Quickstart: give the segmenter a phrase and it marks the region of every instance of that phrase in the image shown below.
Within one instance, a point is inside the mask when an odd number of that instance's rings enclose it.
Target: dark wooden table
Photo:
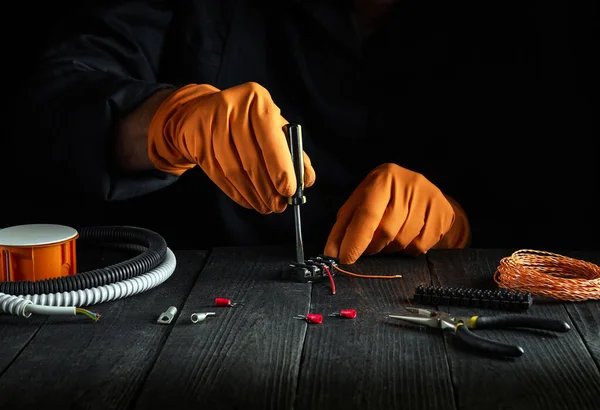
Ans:
[[[279,266],[294,255],[290,250],[221,248],[210,251],[177,251],[178,265],[174,275],[160,287],[136,296],[90,308],[103,316],[97,323],[83,317],[34,317],[27,319],[0,315],[0,409],[312,409],[528,409],[600,409],[600,301],[576,303],[536,303],[524,314],[560,318],[572,325],[572,331],[562,334],[534,331],[485,331],[485,336],[521,345],[526,351],[522,357],[511,360],[494,358],[469,351],[453,336],[434,329],[405,325],[387,318],[388,313],[400,312],[418,284],[496,288],[492,275],[501,257],[508,256],[511,251],[493,250],[433,251],[426,257],[411,259],[396,256],[364,258],[351,267],[355,272],[404,275],[402,279],[359,279],[340,274],[336,275],[337,295],[331,295],[329,284],[305,284],[285,282],[279,278]],[[326,315],[346,308],[356,309],[359,315],[354,320],[328,317],[318,326],[292,317],[314,311]],[[180,310],[172,325],[156,324],[156,319],[171,305]],[[454,314],[504,314],[503,310],[448,308]],[[225,297],[244,305],[237,308],[213,308],[214,297]],[[190,322],[191,312],[215,311],[219,314],[195,325]],[[570,254],[599,264],[600,253]],[[103,255],[87,264],[111,264],[115,255]]]

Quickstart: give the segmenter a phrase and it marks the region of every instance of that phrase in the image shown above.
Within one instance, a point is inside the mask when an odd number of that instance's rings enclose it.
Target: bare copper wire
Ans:
[[[495,282],[501,287],[507,289],[529,292],[534,295],[538,295],[566,301],[580,301],[600,299],[600,267],[590,262],[545,251],[522,249],[516,251],[510,256],[501,259],[494,275]]]

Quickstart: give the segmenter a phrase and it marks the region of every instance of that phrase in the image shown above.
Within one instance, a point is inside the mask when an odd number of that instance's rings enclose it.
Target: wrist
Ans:
[[[470,223],[466,213],[462,206],[453,198],[448,195],[444,195],[449,202],[454,210],[455,216],[453,224],[449,230],[433,248],[436,249],[461,249],[469,247],[471,242],[471,234]]]
[[[160,105],[175,89],[169,88],[157,91],[145,100],[131,112],[117,122],[115,127],[116,141],[116,153],[115,157],[117,166],[121,169],[127,171],[135,171],[150,170],[155,167],[149,157],[147,148],[148,142],[148,132],[150,124],[155,113]]]

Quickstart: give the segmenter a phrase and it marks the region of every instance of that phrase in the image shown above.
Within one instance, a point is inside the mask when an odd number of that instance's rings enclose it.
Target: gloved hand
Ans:
[[[332,229],[326,244],[324,255],[339,258],[341,264],[352,264],[362,255],[370,255],[382,252],[393,252],[402,251],[414,255],[423,254],[438,244],[440,247],[461,248],[466,246],[469,235],[469,225],[465,213],[459,206],[455,208],[452,203],[458,205],[454,200],[450,200],[432,183],[420,174],[391,163],[386,163],[375,168],[359,185],[338,212],[337,220]],[[450,240],[441,241],[447,233]]]
[[[284,128],[287,123],[265,88],[256,83],[246,83],[222,91],[212,86],[191,84],[176,90],[161,103],[151,121],[148,133],[148,154],[157,169],[178,175],[198,165],[221,190],[241,206],[266,214],[273,212],[280,213],[286,209],[287,199],[296,192],[295,173]],[[305,187],[309,187],[315,182],[315,172],[308,156],[304,153]]]

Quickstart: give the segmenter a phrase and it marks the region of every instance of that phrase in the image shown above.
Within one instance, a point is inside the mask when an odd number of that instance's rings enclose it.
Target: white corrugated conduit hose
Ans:
[[[0,312],[27,318],[33,314],[50,315],[70,315],[83,314],[97,321],[99,315],[82,308],[128,297],[147,291],[165,282],[173,273],[176,267],[176,259],[174,254],[167,246],[165,241],[159,234],[145,229],[134,227],[109,226],[86,228],[79,232],[81,239],[96,241],[99,245],[141,252],[132,258],[110,266],[61,278],[43,280],[35,282],[25,281],[0,283]]]

